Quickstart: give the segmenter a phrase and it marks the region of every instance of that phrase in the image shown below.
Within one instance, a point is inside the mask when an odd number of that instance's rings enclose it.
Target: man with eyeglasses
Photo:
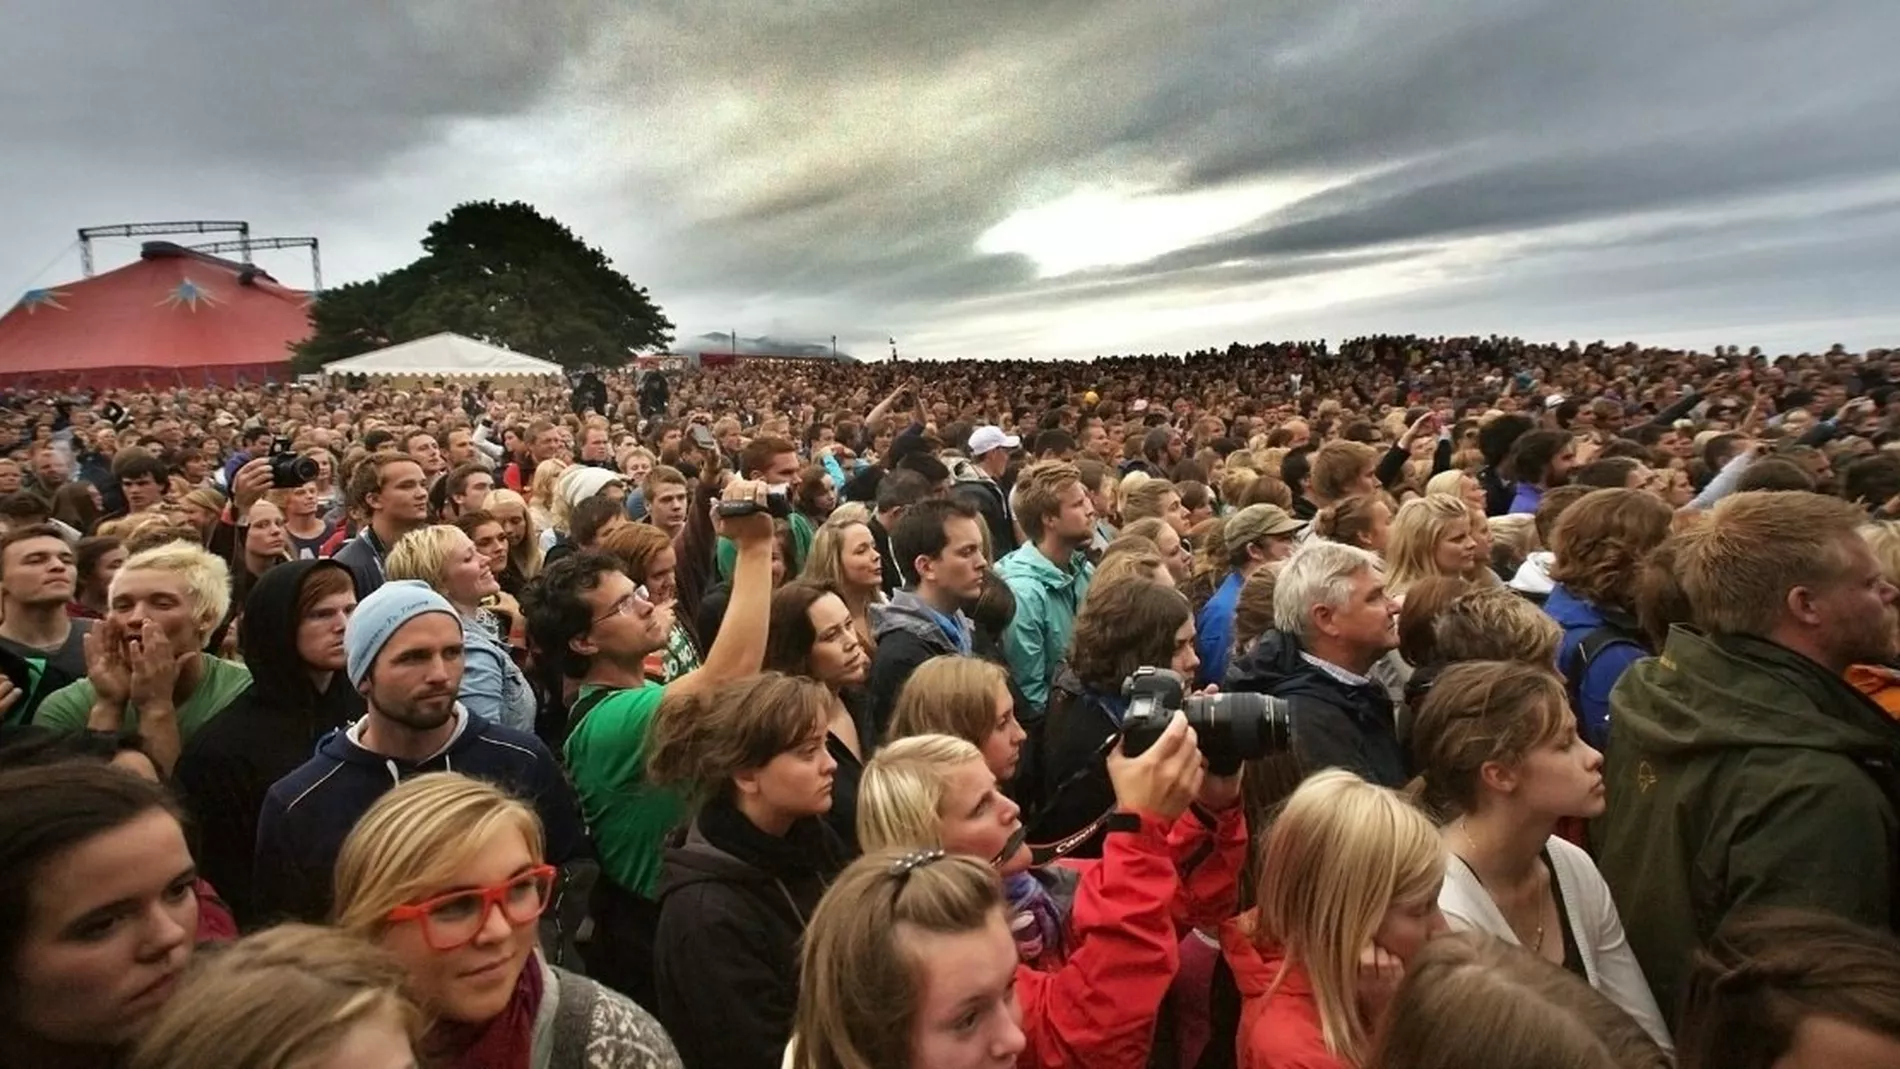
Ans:
[[[602,876],[591,905],[596,928],[587,953],[590,976],[649,1006],[654,1000],[653,943],[659,909],[655,896],[665,837],[688,816],[683,797],[648,785],[645,774],[647,731],[666,696],[701,692],[761,670],[770,610],[773,532],[764,483],[734,479],[724,488],[714,521],[716,531],[736,546],[737,554],[726,620],[700,668],[663,686],[645,676],[646,658],[666,646],[673,616],[672,607],[652,604],[611,555],[586,550],[552,563],[523,593],[523,614],[536,649],[559,660],[563,677],[578,688],[567,722],[565,750],[569,770],[600,851]]]
[[[463,637],[459,618],[447,599],[421,582],[400,581],[385,584],[360,601],[348,621],[344,637],[347,676],[365,699],[366,714],[354,724],[325,738],[311,759],[270,788],[259,816],[253,872],[258,916],[264,920],[293,919],[321,923],[330,912],[334,863],[344,839],[373,802],[403,779],[432,772],[453,771],[495,783],[533,805],[545,828],[548,861],[573,875],[583,868],[591,876],[593,854],[573,791],[548,747],[533,735],[506,728],[466,711],[457,700],[463,669]],[[549,950],[558,958],[558,931]]]

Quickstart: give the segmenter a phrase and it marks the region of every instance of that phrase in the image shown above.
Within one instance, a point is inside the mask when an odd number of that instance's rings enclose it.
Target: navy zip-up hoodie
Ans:
[[[593,856],[575,793],[548,748],[537,738],[469,714],[457,704],[457,732],[441,753],[414,765],[371,752],[356,742],[362,722],[324,738],[315,756],[270,788],[259,817],[253,883],[261,916],[321,923],[330,917],[335,859],[345,838],[374,801],[403,780],[429,772],[457,772],[491,782],[533,806],[545,828],[547,863],[560,866]]]

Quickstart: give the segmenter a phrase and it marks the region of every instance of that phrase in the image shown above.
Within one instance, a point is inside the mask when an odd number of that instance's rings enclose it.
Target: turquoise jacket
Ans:
[[[1004,654],[1015,682],[1039,715],[1045,711],[1056,668],[1066,659],[1076,614],[1087,591],[1094,567],[1079,550],[1073,555],[1066,570],[1055,565],[1032,544],[1026,544],[1004,556],[995,566],[996,573],[1009,587],[1016,601],[1015,615],[1004,636]]]

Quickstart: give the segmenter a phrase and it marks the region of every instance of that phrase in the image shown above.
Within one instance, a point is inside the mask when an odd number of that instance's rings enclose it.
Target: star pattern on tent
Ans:
[[[199,285],[189,278],[185,278],[165,297],[161,304],[173,308],[183,307],[195,312],[201,304],[212,306],[218,302],[207,288]]]
[[[68,296],[68,292],[45,288],[34,288],[26,291],[20,302],[30,316],[43,306],[58,310],[66,310],[66,306],[60,300]]]

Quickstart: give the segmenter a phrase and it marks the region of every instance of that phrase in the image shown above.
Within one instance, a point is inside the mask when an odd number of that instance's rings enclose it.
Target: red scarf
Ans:
[[[474,1025],[457,1022],[440,1021],[431,1028],[424,1040],[423,1047],[432,1054],[429,1064],[439,1064],[446,1069],[528,1069],[531,1063],[534,1023],[545,991],[539,956],[531,953],[525,964],[509,1002],[502,1012],[486,1022]]]

